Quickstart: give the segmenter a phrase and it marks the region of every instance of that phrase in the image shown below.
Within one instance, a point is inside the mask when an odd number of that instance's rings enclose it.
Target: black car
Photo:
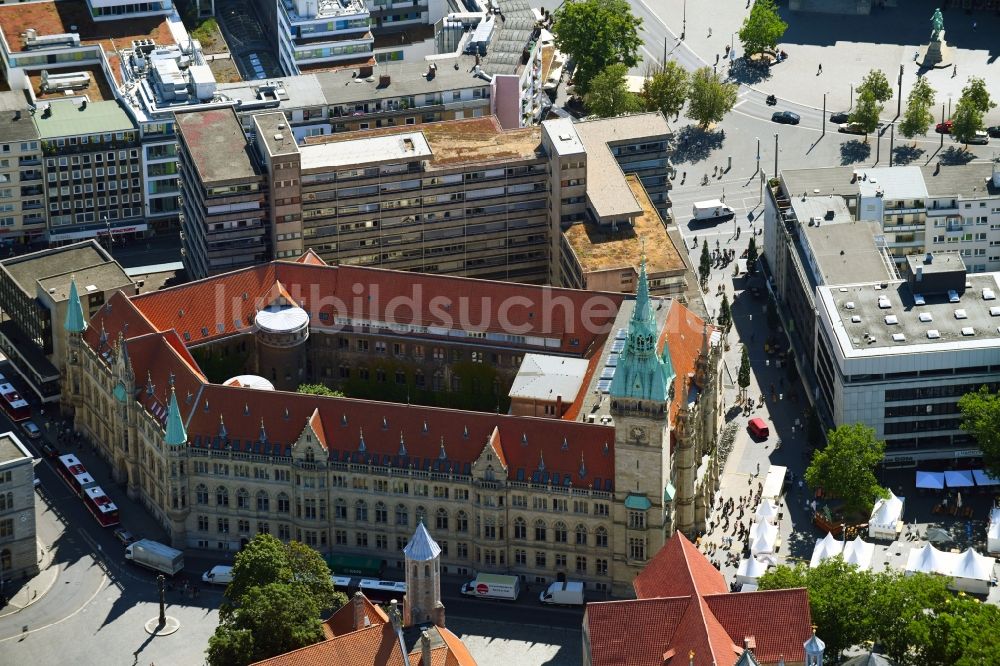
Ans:
[[[830,114],[829,119],[830,122],[838,124],[847,123],[849,119],[849,113],[845,112],[836,112]]]
[[[771,120],[776,123],[797,125],[800,121],[800,117],[798,114],[788,111],[781,111],[773,114]]]
[[[57,458],[60,454],[57,448],[49,442],[46,441],[41,443],[40,448],[43,454],[48,458]]]
[[[996,138],[1000,138],[1000,126],[991,126],[986,129],[986,131],[990,137]]]

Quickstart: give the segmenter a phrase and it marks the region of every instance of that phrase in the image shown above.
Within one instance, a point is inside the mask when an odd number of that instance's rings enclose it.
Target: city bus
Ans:
[[[94,485],[85,489],[83,496],[84,503],[88,509],[102,527],[111,527],[119,524],[119,513],[117,507],[105,493],[100,486]]]
[[[387,603],[395,599],[398,602],[402,602],[403,598],[406,593],[406,582],[368,579],[362,579],[359,584],[358,588],[372,603],[381,604]]]
[[[7,383],[5,384],[0,384],[0,400],[5,411],[12,421],[17,422],[28,420],[31,415],[30,404],[20,396],[11,384]]]
[[[58,457],[59,462],[57,469],[66,482],[71,486],[76,493],[82,495],[84,491],[88,488],[96,485],[96,483],[76,456],[72,454],[66,454]]]

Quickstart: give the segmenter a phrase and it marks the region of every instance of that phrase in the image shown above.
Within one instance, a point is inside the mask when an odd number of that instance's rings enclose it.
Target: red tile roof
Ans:
[[[669,345],[670,358],[675,372],[674,389],[674,397],[670,410],[670,418],[673,423],[682,402],[689,398],[684,389],[685,382],[688,375],[695,372],[696,362],[702,348],[705,335],[710,335],[716,329],[711,326],[705,327],[705,321],[677,300],[672,300],[661,339]]]
[[[798,589],[769,592],[729,593],[721,575],[679,531],[673,535],[634,582],[638,600],[587,604],[585,622],[593,666],[663,666],[667,654],[677,659],[667,663],[687,665],[691,652],[695,666],[732,666],[737,662],[745,638],[753,637],[756,643],[755,656],[761,664],[777,664],[781,656],[789,663],[804,662],[804,643],[811,634],[807,590]],[[631,629],[622,632],[623,625]]]
[[[537,474],[541,481],[587,488],[599,483],[598,489],[610,490],[614,472],[614,429],[608,426],[550,419],[464,411],[345,398],[335,398],[206,384],[191,410],[186,430],[192,446],[217,449],[225,445],[220,439],[220,416],[224,421],[228,443],[233,449],[290,456],[290,449],[308,422],[322,426],[319,436],[335,461],[363,461],[386,466],[411,466],[425,470],[466,475],[496,430],[495,444],[511,478],[529,480]],[[266,444],[260,442],[261,418],[267,438]],[[408,456],[399,457],[401,435]],[[584,476],[580,475],[582,459],[584,463]]]
[[[355,615],[355,604],[361,603],[364,616],[368,621],[370,626],[380,625],[389,622],[389,618],[383,610],[374,604],[362,593],[351,598],[348,603],[339,609],[323,622],[323,631],[328,639],[355,631],[354,621]]]
[[[678,532],[667,541],[636,578],[633,585],[638,598],[673,597],[702,594],[700,595],[728,592],[728,588],[722,575],[708,560],[683,534]]]
[[[255,663],[254,666],[404,666],[408,666],[403,657],[396,634],[390,623],[370,627],[339,636],[290,652]]]

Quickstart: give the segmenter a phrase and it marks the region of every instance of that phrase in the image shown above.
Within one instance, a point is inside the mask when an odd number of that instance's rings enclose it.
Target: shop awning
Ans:
[[[940,490],[944,488],[944,474],[939,472],[930,472],[917,470],[916,473],[916,487],[919,488]]]
[[[945,480],[946,485],[950,488],[972,487],[974,484],[973,476],[971,470],[953,470],[944,472]]]
[[[985,486],[1000,485],[1000,479],[991,476],[984,471],[976,469],[977,470],[972,470],[972,474],[977,486]]]

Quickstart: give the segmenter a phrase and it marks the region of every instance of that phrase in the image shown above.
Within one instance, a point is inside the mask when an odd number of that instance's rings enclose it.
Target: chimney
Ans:
[[[401,631],[402,627],[402,622],[398,606],[398,601],[395,599],[391,599],[390,604],[389,615],[394,629],[397,633]]]
[[[446,622],[445,606],[441,601],[435,602],[432,612],[432,617],[434,625],[440,628],[445,628]]]
[[[426,630],[421,632],[420,642],[421,644],[421,666],[431,666],[432,663],[431,658],[431,643],[429,634]]]
[[[916,266],[915,273],[915,280],[918,282],[922,281],[923,270],[923,266]]]
[[[563,401],[561,395],[557,395],[556,400],[556,417],[561,418],[563,411],[562,406],[563,408]]]
[[[925,256],[925,264],[931,264],[933,260],[933,255],[931,252],[927,252]]]
[[[352,601],[353,607],[353,629],[358,630],[364,627],[367,616],[365,612],[364,602],[364,598],[362,593],[359,591],[354,594]]]

